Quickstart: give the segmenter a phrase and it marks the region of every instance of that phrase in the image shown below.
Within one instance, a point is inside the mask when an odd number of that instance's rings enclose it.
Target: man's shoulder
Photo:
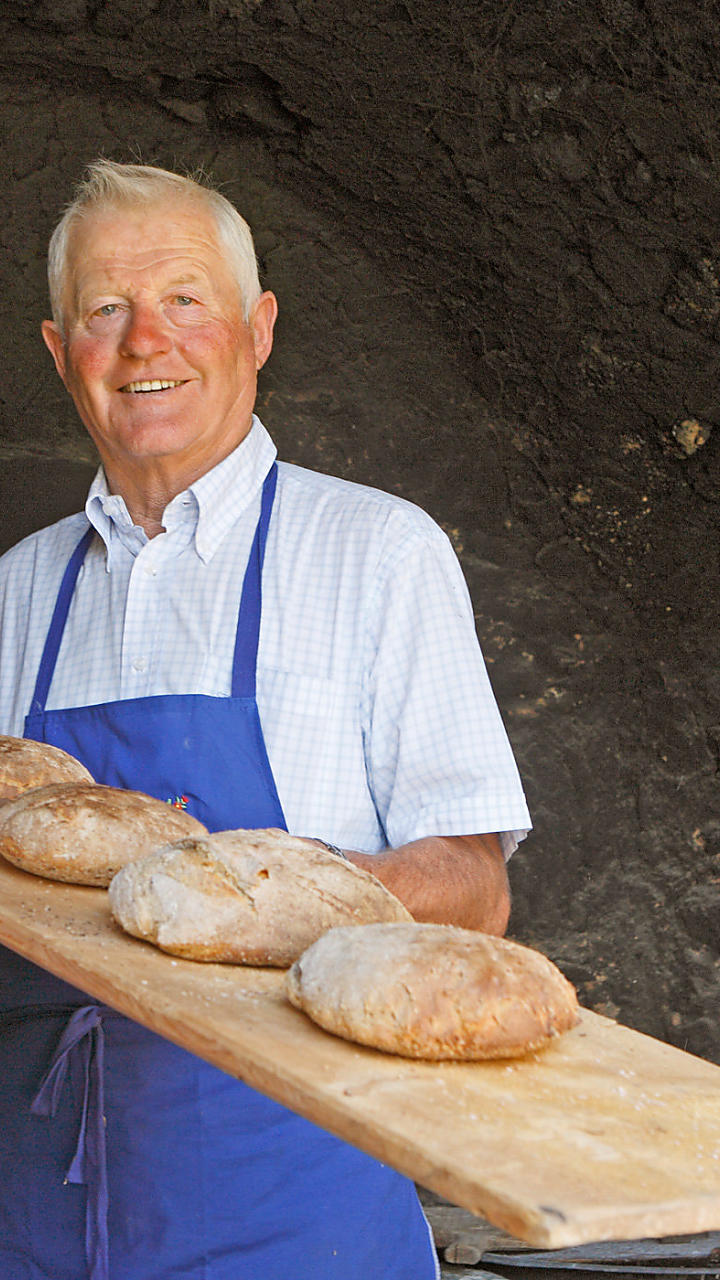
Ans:
[[[37,570],[52,571],[55,567],[59,571],[67,562],[73,550],[88,527],[87,519],[84,513],[76,513],[30,534],[6,551],[0,558],[0,583]]]
[[[388,534],[393,540],[404,539],[445,540],[446,536],[433,518],[422,508],[410,500],[374,487],[289,463],[278,462],[282,496],[292,508],[303,511],[312,522],[327,529],[331,524],[340,525],[347,530],[360,530],[366,533]]]

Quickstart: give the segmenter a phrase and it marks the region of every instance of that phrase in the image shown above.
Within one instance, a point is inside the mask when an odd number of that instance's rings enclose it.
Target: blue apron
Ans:
[[[242,1083],[119,1014],[4,948],[0,948],[0,1270],[3,1280],[337,1280],[435,1280],[438,1266],[427,1226],[411,1182]],[[192,694],[148,697],[46,712],[46,700],[77,576],[93,534],[89,529],[67,565],[47,638],[24,736],[61,746],[86,764],[98,782],[139,790],[173,802],[177,798],[211,830],[286,826],[266,751],[254,692],[261,607],[261,572],[277,472],[274,465],[264,484],[261,513],[243,584],[229,699]]]

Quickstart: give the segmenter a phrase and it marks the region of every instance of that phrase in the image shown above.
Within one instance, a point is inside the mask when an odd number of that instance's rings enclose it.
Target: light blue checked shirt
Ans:
[[[508,855],[531,826],[520,781],[479,649],[466,585],[448,539],[427,514],[403,499],[281,462],[264,566],[257,700],[271,766],[290,831],[370,853],[426,835],[500,832]],[[150,540],[130,519],[122,497],[109,495],[102,470],[91,485],[85,514],[74,515],[24,540],[0,559],[0,732],[21,736],[58,587],[72,550],[91,521],[97,532],[76,586],[47,708],[60,708],[171,692],[228,696],[239,596],[259,511],[261,486],[277,450],[258,418],[236,451],[169,504],[164,515],[165,533]]]

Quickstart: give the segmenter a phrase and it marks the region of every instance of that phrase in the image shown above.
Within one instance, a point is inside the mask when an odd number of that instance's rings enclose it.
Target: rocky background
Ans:
[[[94,466],[91,449],[40,343],[46,240],[86,161],[98,155],[209,171],[255,227],[265,283],[278,293],[282,309],[276,350],[263,379],[260,409],[285,458],[392,490],[425,506],[451,535],[465,569],[493,682],[525,782],[536,829],[511,862],[514,903],[510,934],[548,952],[575,982],[586,1005],[720,1063],[720,887],[720,682],[717,659],[720,438],[720,387],[717,380],[720,297],[720,33],[711,0],[377,0],[366,6],[328,0],[7,0],[0,13],[0,80],[3,171],[0,428],[1,545],[79,506]]]

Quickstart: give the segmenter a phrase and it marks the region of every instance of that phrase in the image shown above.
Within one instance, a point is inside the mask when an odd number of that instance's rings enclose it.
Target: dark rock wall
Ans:
[[[547,950],[578,985],[584,1003],[720,1062],[717,1010],[720,961],[720,682],[717,665],[720,397],[717,376],[720,311],[720,41],[715,4],[650,0],[410,0],[355,6],[344,0],[6,0],[0,14],[3,169],[0,436],[3,544],[79,505],[92,468],[92,451],[39,342],[38,323],[45,314],[44,254],[48,235],[85,162],[98,154],[210,170],[255,227],[264,276],[282,303],[277,348],[262,381],[261,412],[286,458],[399,492],[429,509],[452,536],[467,574],[491,674],[526,784],[536,830],[511,862],[514,900],[511,934]]]

